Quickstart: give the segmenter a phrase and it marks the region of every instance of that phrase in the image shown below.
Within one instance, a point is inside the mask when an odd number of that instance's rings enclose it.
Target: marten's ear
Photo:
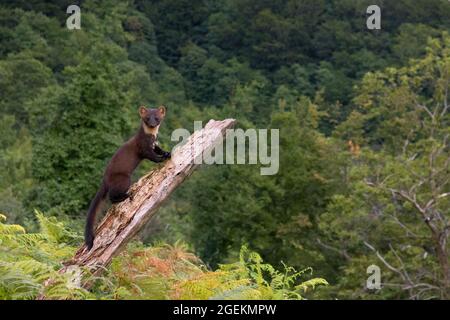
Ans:
[[[144,118],[146,116],[147,110],[144,106],[141,106],[139,109],[139,114],[141,118]]]
[[[161,115],[165,116],[166,112],[166,107],[164,106],[160,106],[158,109]]]

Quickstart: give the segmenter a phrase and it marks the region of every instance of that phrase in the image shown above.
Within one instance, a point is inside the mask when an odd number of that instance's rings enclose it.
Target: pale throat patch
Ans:
[[[149,127],[143,122],[144,132],[147,134],[151,134],[155,136],[156,139],[158,134],[159,129],[159,125],[153,128]]]

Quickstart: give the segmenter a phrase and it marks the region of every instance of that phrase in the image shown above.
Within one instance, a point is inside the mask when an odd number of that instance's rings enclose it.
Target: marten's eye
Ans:
[[[159,117],[155,117],[155,121],[158,122],[160,121],[160,118]]]

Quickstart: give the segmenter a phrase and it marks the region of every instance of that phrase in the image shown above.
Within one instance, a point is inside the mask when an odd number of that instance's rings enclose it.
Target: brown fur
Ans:
[[[94,232],[93,228],[96,214],[99,210],[101,204],[108,194],[112,203],[121,202],[129,197],[128,190],[131,184],[131,175],[142,160],[147,159],[156,162],[161,162],[170,157],[170,153],[162,150],[157,145],[157,136],[160,125],[164,118],[167,110],[162,106],[157,109],[144,108],[143,106],[139,108],[139,114],[141,118],[141,125],[136,135],[119,148],[110,161],[105,171],[103,181],[101,186],[95,197],[92,201],[88,213],[85,234],[85,241],[89,250],[93,246],[94,236]]]

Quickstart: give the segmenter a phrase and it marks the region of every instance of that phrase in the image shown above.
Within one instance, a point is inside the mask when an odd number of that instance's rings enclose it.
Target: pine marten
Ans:
[[[143,159],[147,159],[158,163],[170,158],[172,154],[161,149],[157,144],[157,138],[159,127],[165,116],[167,110],[163,105],[156,109],[148,108],[142,106],[138,109],[141,120],[141,125],[136,135],[135,135],[116,151],[106,168],[101,186],[96,195],[92,201],[88,210],[85,232],[85,242],[89,251],[92,248],[94,240],[94,229],[95,217],[107,195],[112,203],[122,202],[130,196],[128,192],[131,182],[131,176],[134,170]]]

